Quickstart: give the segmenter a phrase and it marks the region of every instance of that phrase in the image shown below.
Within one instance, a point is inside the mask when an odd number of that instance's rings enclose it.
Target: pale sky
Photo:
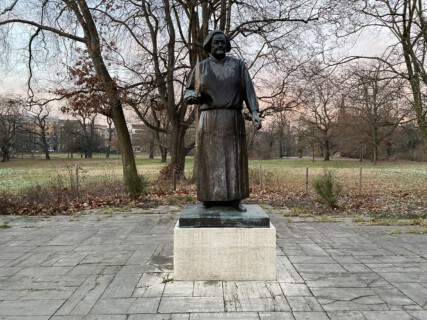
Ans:
[[[18,95],[26,96],[27,90],[28,71],[26,58],[20,53],[16,52],[11,59],[15,60],[14,65],[7,65],[9,66],[0,65],[0,94],[10,93]],[[360,35],[349,40],[348,43],[356,43],[353,47],[345,50],[347,55],[380,55],[387,47],[391,40],[387,34],[382,34],[371,29],[365,31]],[[62,66],[57,64],[48,66],[48,68],[58,69],[50,72],[54,75]],[[41,90],[47,89],[45,83]],[[56,76],[52,76],[49,80],[54,80]],[[35,92],[36,94],[42,96],[42,92],[39,93]],[[38,74],[36,72],[35,77],[37,78]],[[26,37],[21,35],[23,39]]]

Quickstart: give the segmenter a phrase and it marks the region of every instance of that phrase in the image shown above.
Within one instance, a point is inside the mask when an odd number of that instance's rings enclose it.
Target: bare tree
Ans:
[[[125,184],[132,191],[133,183],[138,180],[132,147],[123,112],[123,105],[128,104],[142,115],[141,119],[149,128],[170,135],[169,151],[172,164],[184,171],[185,157],[195,144],[184,139],[196,116],[196,108],[190,108],[183,103],[181,96],[186,74],[196,65],[196,61],[207,56],[202,47],[203,40],[211,29],[222,29],[231,37],[234,54],[243,57],[262,94],[259,98],[264,101],[268,109],[269,98],[282,94],[287,87],[284,79],[312,55],[311,51],[304,51],[304,40],[309,38],[309,22],[318,20],[322,13],[330,9],[327,1],[265,1],[247,0],[238,2],[229,0],[191,1],[149,0],[138,1],[128,0],[111,0],[96,2],[84,0],[46,0],[42,1],[6,0],[0,7],[0,28],[5,31],[13,29],[16,24],[27,26],[31,36],[28,40],[28,64],[30,71],[29,84],[33,84],[38,45],[46,55],[57,47],[63,55],[67,69],[69,87],[55,91],[73,100],[73,108],[89,108],[112,118],[120,143]],[[150,114],[157,114],[162,112],[167,113],[168,127],[159,126]]]
[[[95,145],[96,133],[96,126],[95,121],[98,114],[88,114],[82,110],[78,110],[75,114],[75,116],[78,120],[81,130],[81,135],[80,135],[84,142],[83,144],[84,148],[85,158],[92,158],[92,154],[94,150]]]
[[[2,158],[1,162],[5,162],[10,160],[10,153],[14,144],[17,131],[20,123],[22,119],[22,112],[23,102],[18,99],[14,99],[10,98],[0,97],[0,149]]]
[[[26,107],[26,120],[21,123],[20,129],[26,132],[33,138],[32,142],[36,145],[40,147],[45,156],[45,160],[50,160],[50,156],[49,151],[50,147],[48,139],[49,126],[48,119],[52,109],[48,104],[30,102]]]
[[[402,79],[386,77],[382,64],[377,64],[363,68],[353,69],[352,81],[348,84],[350,88],[348,93],[349,105],[353,119],[359,131],[364,133],[365,139],[364,143],[369,144],[372,148],[372,160],[374,164],[377,164],[380,145],[386,143],[396,128],[403,120],[408,112],[404,107],[406,102],[404,98],[404,85]]]
[[[417,0],[365,0],[337,3],[337,9],[346,14],[338,25],[337,34],[342,37],[369,30],[375,29],[383,33],[390,44],[385,53],[380,56],[353,56],[342,60],[341,62],[364,58],[378,60],[387,65],[389,71],[407,81],[412,97],[411,101],[421,135],[424,142],[425,152],[427,156],[427,110],[425,101],[427,93],[427,66],[426,62],[427,48],[427,26],[425,1]]]
[[[419,130],[417,130],[417,125],[415,120],[409,122],[401,124],[395,131],[392,141],[393,145],[393,157],[407,160],[416,161],[424,161],[426,160],[423,148],[423,142],[420,135]]]
[[[153,0],[137,2],[126,1],[128,11],[132,13],[131,18],[124,19],[111,16],[111,24],[129,33],[135,44],[134,49],[140,53],[136,61],[128,61],[125,66],[133,74],[134,82],[124,87],[128,90],[128,102],[135,110],[145,124],[152,129],[170,135],[170,146],[171,164],[184,170],[186,154],[194,148],[195,142],[186,143],[185,137],[196,116],[196,108],[186,106],[180,97],[185,83],[185,76],[196,65],[196,61],[208,57],[201,46],[210,29],[223,29],[232,39],[235,54],[243,56],[258,84],[270,90],[272,82],[276,83],[274,93],[269,92],[259,98],[267,102],[271,95],[278,95],[286,88],[283,84],[284,75],[278,76],[279,70],[273,67],[280,66],[280,71],[289,71],[296,64],[292,61],[301,60],[290,54],[291,49],[297,46],[298,41],[308,22],[318,19],[321,8],[317,3],[313,4],[305,1],[289,2],[278,1],[262,2],[250,0],[240,2],[219,0],[209,1],[166,1]],[[152,114],[167,113],[169,128],[159,126]]]
[[[154,98],[146,99],[144,103],[135,104],[131,102],[134,110],[140,120],[147,125],[147,127],[150,131],[150,138],[149,155],[150,159],[154,158],[154,150],[156,146],[159,148],[161,156],[161,162],[166,162],[168,151],[171,145],[171,123],[168,116],[167,111],[163,106],[159,104],[155,97]]]
[[[81,149],[80,142],[79,124],[77,120],[66,120],[61,127],[60,132],[60,149],[63,153],[64,151],[68,153],[68,157],[73,158],[73,154]]]
[[[275,113],[272,121],[276,124],[277,135],[278,145],[278,152],[279,158],[283,158],[285,156],[291,156],[294,151],[294,146],[295,142],[294,139],[294,135],[292,131],[290,119],[288,114],[291,114],[287,111],[283,111],[281,112]]]
[[[341,93],[338,80],[335,76],[328,74],[321,69],[318,63],[314,63],[306,68],[302,68],[301,97],[303,99],[301,121],[306,130],[303,130],[305,135],[309,137],[312,145],[315,140],[323,152],[324,161],[330,160],[332,146],[335,132],[334,131],[338,114],[339,107],[341,102]]]
[[[104,1],[100,3],[94,3],[84,0],[63,0],[27,1],[16,0],[12,1],[3,1],[0,5],[0,29],[6,34],[17,25],[27,26],[30,33],[27,49],[29,76],[28,82],[30,95],[32,95],[32,79],[36,76],[33,72],[33,65],[37,60],[36,54],[39,48],[49,51],[62,48],[56,52],[64,55],[72,53],[81,55],[74,65],[69,67],[69,74],[76,86],[74,90],[63,91],[58,93],[67,93],[69,97],[74,97],[75,101],[74,108],[85,108],[81,94],[85,92],[84,98],[102,100],[102,104],[89,103],[92,108],[96,105],[104,107],[92,111],[101,113],[112,118],[115,126],[121,149],[124,184],[131,193],[138,193],[141,189],[140,177],[138,176],[131,142],[123,110],[123,101],[117,81],[109,68],[106,61],[109,49],[114,47],[114,42],[109,37],[114,36],[113,32],[105,32],[108,26],[103,12],[114,9],[115,1]],[[57,42],[51,42],[53,37]]]

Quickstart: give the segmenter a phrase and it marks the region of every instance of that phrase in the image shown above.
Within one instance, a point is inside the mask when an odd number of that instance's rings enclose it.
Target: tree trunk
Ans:
[[[138,175],[133,151],[129,132],[127,128],[126,122],[121,104],[115,106],[111,108],[112,117],[116,130],[120,148],[120,152],[122,160],[123,176],[124,180],[124,184],[126,188],[131,194],[135,195],[142,192],[143,186],[140,178]]]
[[[412,47],[404,42],[402,42],[403,54],[408,72],[411,88],[413,99],[413,105],[416,115],[417,122],[421,136],[424,142],[424,154],[427,161],[427,121],[425,112],[422,100],[421,87],[420,73],[420,68],[415,57],[411,56]],[[410,41],[407,42],[410,43]]]
[[[184,140],[186,129],[187,128],[179,124],[181,123],[174,122],[173,125],[171,137],[171,146],[170,150],[171,162],[172,165],[177,165],[179,169],[178,178],[184,178],[185,162],[185,157],[189,150],[185,147]]]
[[[422,102],[420,84],[418,79],[413,79],[411,82],[412,91],[413,95],[414,101],[413,103],[416,115],[417,122],[420,134],[423,140],[424,144],[424,154],[427,161],[427,121],[423,107],[423,103]]]
[[[427,128],[426,128],[423,130],[420,129],[421,134],[423,138],[424,144],[424,151],[425,161],[427,161]]]
[[[92,158],[93,154],[93,145],[94,133],[93,128],[91,123],[89,126],[89,132],[87,148],[87,156],[88,158]]]
[[[281,160],[284,156],[283,143],[283,137],[284,135],[282,129],[280,129],[279,142],[279,157]]]
[[[149,143],[149,159],[154,159],[154,148],[155,146],[154,141],[152,138]]]
[[[376,143],[374,143],[373,146],[373,156],[372,154],[373,159],[371,160],[373,160],[373,164],[376,165],[377,165],[378,161],[378,147]]]
[[[41,142],[41,147],[43,152],[44,152],[46,161],[47,160],[50,160],[49,150],[49,146],[46,138],[45,129],[43,126],[42,129],[41,127],[42,132],[40,136]]]
[[[168,149],[162,146],[158,147],[160,148],[161,156],[161,163],[165,163],[167,160]]]
[[[2,146],[1,148],[2,154],[2,161],[0,162],[5,162],[9,161],[10,157],[9,159],[9,152],[7,147]]]
[[[119,143],[120,150],[122,161],[124,185],[128,192],[133,195],[137,195],[143,191],[143,187],[141,179],[138,175],[132,146],[129,132],[126,123],[119,91],[117,85],[113,80],[107,68],[102,55],[100,37],[93,18],[90,11],[89,7],[85,1],[78,1],[78,7],[71,5],[77,16],[82,16],[85,20],[80,22],[85,34],[85,44],[90,58],[93,64],[94,68],[104,87],[110,109],[110,114],[115,126]]]
[[[328,140],[325,141],[324,150],[324,161],[329,161],[330,159],[330,144]]]
[[[41,147],[44,154],[46,160],[50,160],[49,147],[48,143],[47,142],[46,138],[44,134],[42,134],[41,139],[42,139],[41,143]]]
[[[85,158],[92,158],[92,141],[91,136],[89,136],[87,138],[87,144],[85,154]],[[91,135],[91,133],[89,134]]]
[[[106,158],[108,159],[110,156],[111,151],[112,133],[112,119],[109,117],[107,117],[108,131],[108,143],[106,153]]]

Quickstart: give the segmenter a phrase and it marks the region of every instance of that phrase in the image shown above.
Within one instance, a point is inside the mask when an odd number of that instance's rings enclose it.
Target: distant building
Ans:
[[[152,138],[152,134],[149,128],[143,124],[141,123],[130,123],[129,125],[128,123],[128,128],[131,139],[132,147],[133,145],[133,150],[139,152],[148,152],[150,147],[150,142],[151,144],[153,140]]]
[[[46,138],[48,146],[48,148],[51,152],[56,151],[54,152],[58,151],[59,147],[60,136],[61,120],[57,118],[52,117],[47,119],[46,132]],[[40,130],[40,127],[36,129]]]

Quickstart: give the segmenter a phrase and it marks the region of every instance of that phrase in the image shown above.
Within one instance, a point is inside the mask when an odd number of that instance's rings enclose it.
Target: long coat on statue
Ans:
[[[229,201],[247,198],[249,194],[248,161],[244,120],[242,113],[243,101],[250,112],[260,110],[252,81],[244,62],[239,59],[227,56],[219,61],[211,55],[209,58],[200,62],[191,73],[184,96],[185,100],[194,94],[196,73],[200,75],[199,82],[199,89],[203,103],[200,106],[200,112],[198,126],[197,197],[199,201]]]

